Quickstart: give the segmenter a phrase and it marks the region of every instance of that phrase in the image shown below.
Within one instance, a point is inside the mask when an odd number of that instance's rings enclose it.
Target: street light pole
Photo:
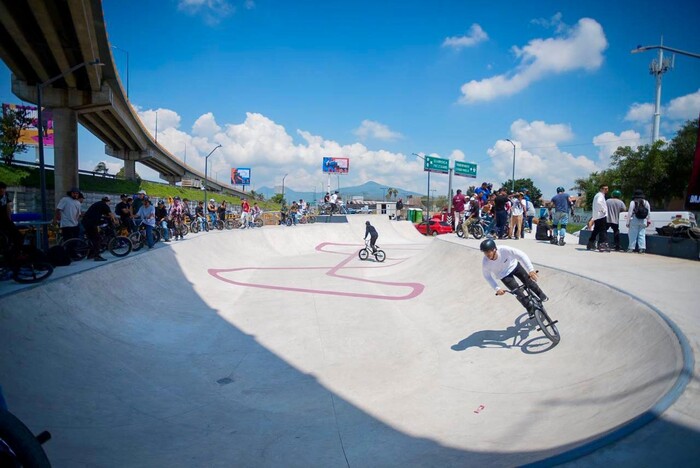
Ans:
[[[284,204],[285,194],[285,180],[288,175],[289,174],[285,174],[283,177],[282,182],[282,204]]]
[[[129,99],[129,52],[126,50],[116,46],[112,45],[111,47],[117,50],[119,50],[125,53],[126,55],[126,90],[127,102]]]
[[[206,207],[207,201],[207,175],[208,163],[208,159],[214,151],[222,146],[223,145],[219,144],[213,149],[210,152],[205,158],[205,169],[204,190],[204,203]]]
[[[515,192],[514,188],[515,178],[515,171],[516,151],[516,146],[510,139],[506,139],[506,141],[510,142],[513,146],[513,154],[512,175],[512,179],[511,192]]]
[[[426,231],[427,235],[430,235],[430,222],[429,224],[430,216],[430,177],[431,171],[428,171],[427,184],[427,201],[426,206],[427,212],[426,227]],[[425,165],[425,158],[416,153],[412,153],[412,155],[416,156],[423,160]]]
[[[48,243],[47,206],[46,179],[45,170],[44,145],[43,120],[42,105],[43,89],[50,84],[79,69],[88,65],[105,66],[98,59],[88,62],[83,62],[42,83],[37,84],[37,118],[39,159],[40,179],[40,189],[42,220],[42,250],[48,250]]]
[[[664,63],[663,55],[663,51],[666,50],[671,52],[689,56],[695,58],[700,58],[700,54],[693,53],[669,47],[663,46],[663,35],[659,46],[639,46],[630,53],[639,53],[649,50],[658,49],[658,59],[650,64],[650,74],[655,75],[656,87],[656,95],[652,134],[652,144],[659,139],[660,115],[661,92],[662,82],[662,75],[669,70],[673,68],[673,59],[669,61],[668,58]]]

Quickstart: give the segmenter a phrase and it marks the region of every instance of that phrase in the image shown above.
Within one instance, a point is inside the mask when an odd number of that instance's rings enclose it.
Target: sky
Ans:
[[[490,182],[497,186],[511,178],[515,148],[515,178],[531,178],[547,198],[560,186],[571,189],[576,179],[607,168],[616,147],[650,143],[656,88],[648,67],[659,51],[631,54],[638,45],[663,45],[700,54],[700,1],[671,1],[665,4],[643,0],[569,2],[533,0],[529,2],[412,0],[297,1],[265,0],[103,0],[107,31],[124,88],[127,83],[127,53],[129,98],[147,128],[155,135],[156,112],[158,120],[158,143],[203,173],[205,156],[218,144],[222,145],[209,159],[211,177],[226,182],[231,167],[251,168],[251,188],[280,186],[285,175],[285,186],[298,191],[322,191],[329,181],[321,170],[323,157],[349,157],[350,174],[333,177],[332,188],[357,185],[370,181],[424,194],[427,176],[416,153],[479,164],[477,179],[454,177],[453,189]],[[674,68],[662,76],[660,137],[669,140],[683,123],[700,115],[700,59],[677,54]],[[103,160],[114,174],[124,163],[104,154],[104,144],[82,127],[79,131],[80,168],[91,170]],[[0,65],[0,97],[3,102],[21,102],[11,92],[9,69]],[[447,194],[448,175],[431,174],[431,189]],[[137,172],[145,179],[158,180],[157,173],[137,163]],[[32,151],[19,159],[35,159]]]

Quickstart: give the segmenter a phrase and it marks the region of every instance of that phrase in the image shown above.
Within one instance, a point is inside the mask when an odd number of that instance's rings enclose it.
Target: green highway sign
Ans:
[[[473,163],[469,163],[457,161],[455,161],[454,171],[454,175],[458,176],[462,176],[466,177],[475,178],[477,177],[477,164]]]
[[[424,171],[433,172],[443,173],[445,174],[449,173],[449,159],[445,159],[431,156],[425,156],[424,161]]]

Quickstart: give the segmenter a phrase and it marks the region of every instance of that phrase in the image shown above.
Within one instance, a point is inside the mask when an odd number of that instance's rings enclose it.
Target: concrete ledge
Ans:
[[[654,235],[646,235],[646,253],[695,260],[700,259],[700,242],[694,239],[662,236]],[[592,231],[582,230],[579,236],[579,245],[586,245],[591,235]],[[629,241],[628,234],[620,234],[620,239],[621,247],[626,250],[629,245]],[[612,238],[612,233],[608,231],[608,236],[609,242]]]

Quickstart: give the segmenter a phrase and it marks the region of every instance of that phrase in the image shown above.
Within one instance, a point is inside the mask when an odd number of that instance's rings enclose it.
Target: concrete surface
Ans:
[[[410,223],[389,221],[385,216],[348,216],[349,224],[324,224],[204,233],[104,264],[84,263],[58,269],[50,281],[33,288],[0,283],[0,381],[11,409],[36,432],[47,428],[54,437],[45,447],[54,466],[502,466],[541,464],[644,466],[696,464],[700,450],[700,393],[693,354],[698,350],[697,286],[700,275],[699,262],[648,255],[587,252],[572,238],[563,248],[532,240],[502,241],[525,250],[540,269],[540,284],[551,298],[546,307],[559,321],[562,342],[555,347],[525,320],[519,304],[510,296],[495,297],[481,276],[479,241],[449,235],[431,239],[420,236]],[[379,244],[387,253],[386,263],[358,260],[366,218],[380,230]]]

